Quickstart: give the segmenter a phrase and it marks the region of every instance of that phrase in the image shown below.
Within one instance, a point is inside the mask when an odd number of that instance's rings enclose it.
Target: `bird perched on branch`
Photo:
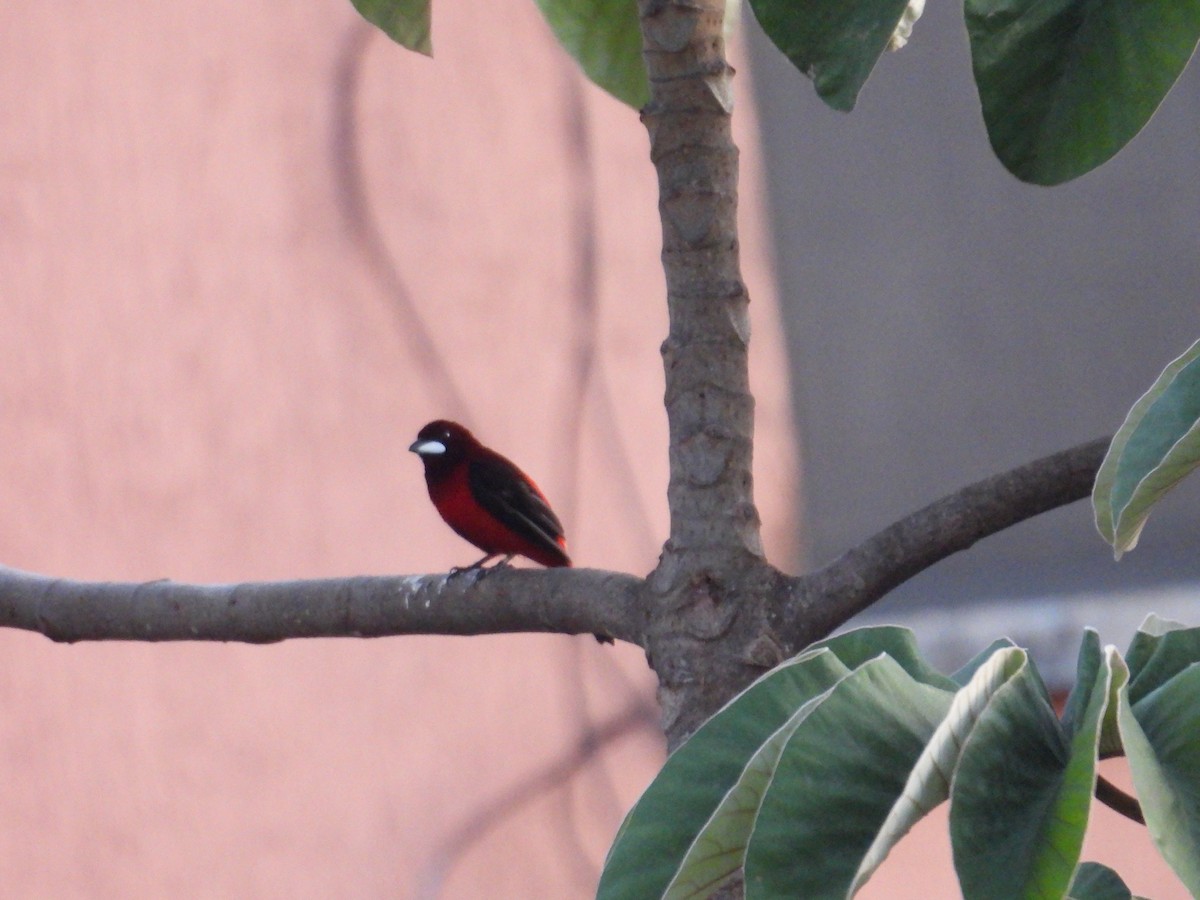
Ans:
[[[562,525],[537,485],[509,460],[483,445],[464,427],[454,422],[439,420],[424,426],[409,449],[422,459],[429,496],[438,512],[456,533],[485,552],[485,556],[467,568],[480,568],[496,556],[504,556],[501,566],[518,554],[549,567],[571,566]]]
[[[562,524],[535,483],[511,461],[483,445],[464,427],[451,421],[437,420],[423,427],[409,449],[422,459],[429,495],[437,511],[456,533],[483,551],[485,556],[467,568],[479,569],[496,556],[504,557],[496,567],[507,565],[514,556],[521,555],[548,567],[569,567],[572,563],[567,553]],[[612,643],[612,638],[596,635],[598,641]]]

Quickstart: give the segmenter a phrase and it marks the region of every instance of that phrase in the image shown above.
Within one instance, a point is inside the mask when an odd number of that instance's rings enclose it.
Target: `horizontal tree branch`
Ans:
[[[660,610],[648,597],[644,580],[633,575],[592,569],[533,570],[512,568],[445,574],[363,577],[215,585],[182,584],[166,580],[137,583],[84,582],[46,577],[0,566],[0,626],[38,632],[56,641],[113,640],[163,641],[201,640],[267,643],[302,637],[372,637],[411,634],[468,635],[517,632],[598,633],[645,646],[651,618]],[[987,536],[1033,516],[1087,496],[1109,441],[1101,439],[1066,450],[970,485],[889,526],[822,569],[801,577],[780,576],[769,600],[776,634],[792,652],[826,635],[910,577]]]
[[[645,609],[638,599],[643,580],[634,576],[592,569],[533,570],[512,568],[433,575],[380,576],[196,586],[163,580],[140,583],[85,582],[51,578],[0,566],[0,626],[38,632],[55,641],[114,640],[160,641],[197,640],[266,643],[306,637],[375,637],[409,634],[468,635],[511,632],[598,633],[641,644],[645,630]]]
[[[825,636],[908,579],[953,554],[969,548],[979,540],[1039,514],[1087,497],[1111,438],[1102,438],[1047,456],[964,487],[885,528],[827,566],[807,575],[786,580],[792,598],[783,614],[781,633],[789,642],[801,647]]]

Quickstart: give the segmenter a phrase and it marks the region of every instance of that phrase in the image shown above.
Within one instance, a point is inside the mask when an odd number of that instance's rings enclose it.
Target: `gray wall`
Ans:
[[[807,81],[770,45],[747,10],[744,21],[752,44],[751,80],[761,108],[777,256],[806,471],[803,490],[810,558],[795,564],[821,563],[892,520],[969,481],[1111,431],[1166,364],[1200,336],[1200,149],[1200,65],[1188,70],[1145,131],[1108,165],[1070,185],[1051,189],[1022,185],[991,154],[973,85],[961,4],[931,4],[906,50],[884,56],[851,115],[824,108]],[[1081,503],[998,536],[917,578],[902,593],[906,602],[959,602],[962,598],[1119,588],[1200,577],[1200,488],[1183,486],[1150,521],[1139,548],[1117,565],[1092,526],[1089,506]]]

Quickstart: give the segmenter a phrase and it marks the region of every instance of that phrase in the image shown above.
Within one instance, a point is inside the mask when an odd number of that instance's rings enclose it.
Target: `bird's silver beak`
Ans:
[[[446,453],[446,446],[441,442],[434,440],[417,440],[408,447],[409,451],[421,456],[434,456]]]

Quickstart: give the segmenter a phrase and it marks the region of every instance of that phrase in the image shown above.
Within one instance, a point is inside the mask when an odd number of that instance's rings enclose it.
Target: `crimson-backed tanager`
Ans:
[[[422,459],[429,495],[437,511],[456,533],[483,551],[486,556],[466,568],[478,569],[497,556],[504,557],[498,566],[506,566],[514,556],[521,555],[548,567],[571,567],[562,525],[539,487],[510,460],[483,445],[465,427],[450,421],[438,420],[425,425],[409,448]],[[612,638],[596,634],[597,641],[612,643]]]

